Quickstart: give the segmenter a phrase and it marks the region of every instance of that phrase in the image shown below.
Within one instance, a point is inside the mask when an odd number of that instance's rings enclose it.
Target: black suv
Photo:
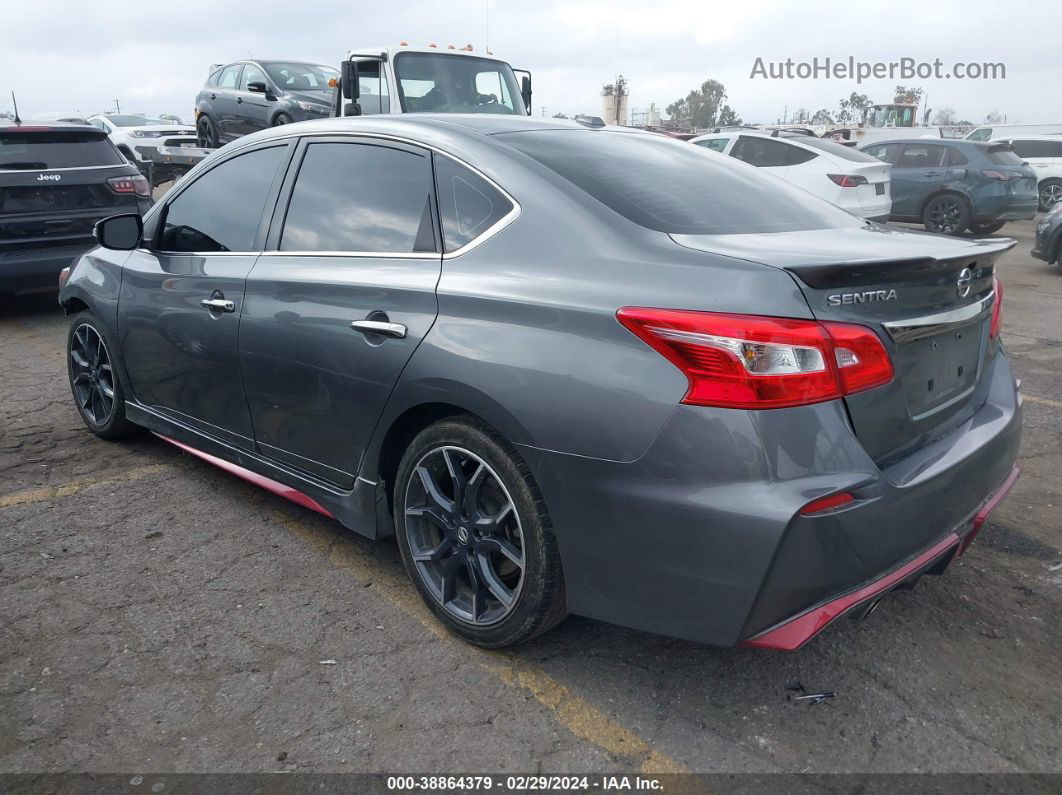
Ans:
[[[121,212],[146,212],[152,203],[150,186],[139,170],[122,156],[103,131],[87,124],[58,123],[43,125],[28,123],[0,128],[0,293],[27,292],[57,288],[59,272],[95,244],[92,227],[100,219]]]
[[[201,147],[213,148],[255,131],[291,122],[322,118],[332,114],[333,90],[329,85],[330,79],[340,76],[337,70],[327,66],[299,62],[246,60],[214,68],[196,100],[196,121],[198,142]]]

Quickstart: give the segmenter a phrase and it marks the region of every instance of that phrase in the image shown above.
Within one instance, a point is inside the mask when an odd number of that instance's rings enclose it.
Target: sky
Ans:
[[[390,0],[384,3],[258,0],[254,3],[184,0],[178,4],[120,0],[5,0],[0,51],[0,111],[10,110],[10,91],[16,92],[22,117],[53,112],[88,114],[115,109],[153,114],[171,112],[189,119],[210,65],[247,57],[307,60],[336,66],[347,49],[396,43],[489,46],[495,55],[533,73],[534,113],[601,113],[600,87],[620,73],[628,79],[631,110],[646,110],[652,102],[660,109],[710,78],[725,84],[729,104],[748,122],[773,122],[798,108],[837,110],[838,99],[858,90],[877,102],[891,101],[896,83],[922,86],[933,111],[950,106],[959,118],[979,122],[996,110],[1013,123],[1062,122],[1062,59],[1055,58],[1062,21],[1062,4],[1056,0],[993,2],[962,0],[847,2],[760,0],[653,0],[533,0]],[[946,72],[958,61],[1005,63],[1006,78],[993,80],[923,79],[902,80],[802,79],[767,80],[750,76],[758,57],[766,62],[849,59],[860,61],[942,60]]]

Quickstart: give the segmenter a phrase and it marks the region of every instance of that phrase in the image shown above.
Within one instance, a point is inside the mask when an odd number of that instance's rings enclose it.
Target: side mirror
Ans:
[[[104,248],[123,251],[133,250],[139,246],[143,235],[143,223],[140,215],[136,213],[127,213],[108,217],[99,221],[94,225],[93,234],[97,242]]]
[[[359,75],[356,61],[346,60],[341,64],[341,73],[342,95],[345,99],[356,100],[360,97]]]
[[[255,93],[266,93],[267,89],[265,82],[261,81],[252,81],[247,83],[247,91]]]
[[[529,73],[524,73],[521,78],[521,93],[528,115],[532,115],[532,94],[531,77]]]

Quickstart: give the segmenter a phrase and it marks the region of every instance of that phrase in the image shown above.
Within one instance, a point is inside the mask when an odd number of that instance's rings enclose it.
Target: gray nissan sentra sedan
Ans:
[[[115,216],[97,225],[99,247],[80,257],[59,297],[71,317],[68,358],[72,395],[89,430],[111,440],[143,427],[201,458],[375,538],[396,534],[408,575],[445,626],[477,645],[500,646],[528,640],[572,613],[705,643],[795,650],[840,615],[863,615],[887,592],[944,570],[967,546],[1017,477],[1021,401],[999,337],[1001,289],[994,265],[1013,241],[952,239],[870,224],[738,161],[653,134],[521,117],[416,115],[323,120],[255,133],[211,155],[144,216]]]

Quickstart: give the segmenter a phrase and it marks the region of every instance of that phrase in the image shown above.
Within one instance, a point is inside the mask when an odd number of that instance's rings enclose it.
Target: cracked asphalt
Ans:
[[[1005,227],[1020,243],[1003,261],[1005,339],[1026,396],[1022,479],[966,556],[942,577],[924,577],[914,590],[895,593],[864,623],[841,621],[796,654],[704,647],[573,618],[531,644],[506,653],[473,649],[440,630],[405,580],[395,545],[362,540],[331,521],[256,489],[150,436],[119,444],[99,440],[84,429],[69,397],[64,362],[65,319],[50,295],[0,302],[0,772],[523,772],[951,772],[1062,771],[1062,510],[1062,317],[1062,275],[1031,256],[1032,222]],[[788,700],[798,685],[810,692],[835,691],[836,698],[815,706]]]

